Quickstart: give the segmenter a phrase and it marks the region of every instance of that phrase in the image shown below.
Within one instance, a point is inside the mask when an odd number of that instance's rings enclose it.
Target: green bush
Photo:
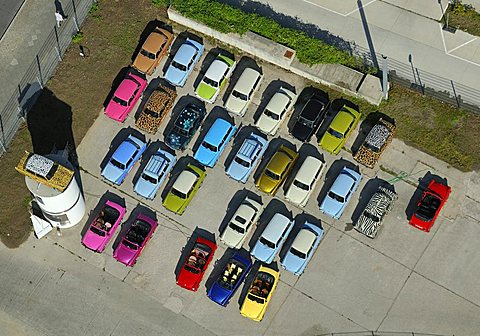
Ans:
[[[365,71],[370,71],[364,65],[361,59],[353,56],[347,52],[327,44],[321,40],[310,37],[302,31],[283,27],[274,20],[253,13],[250,14],[228,5],[212,0],[171,0],[171,5],[179,12],[185,16],[200,22],[214,29],[224,33],[237,33],[241,35],[249,31],[251,31],[295,50],[299,61],[306,64],[310,65],[322,63],[336,63]]]
[[[75,43],[79,43],[83,40],[84,36],[84,34],[80,31],[76,33],[72,36],[72,42]]]

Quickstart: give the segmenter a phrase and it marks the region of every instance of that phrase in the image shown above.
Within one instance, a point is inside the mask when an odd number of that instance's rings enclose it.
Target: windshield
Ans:
[[[235,231],[242,234],[246,231],[241,227],[233,223],[230,223],[229,227]]]
[[[261,298],[251,294],[248,295],[249,300],[262,304],[266,301],[265,300]]]
[[[144,56],[151,59],[155,59],[155,54],[152,53],[144,49],[142,49],[140,53]]]
[[[187,195],[178,190],[174,188],[172,188],[171,191],[172,194],[178,197],[183,199],[187,199]]]
[[[301,116],[300,116],[298,120],[300,124],[304,125],[310,128],[313,128],[313,122]]]
[[[342,139],[344,135],[339,132],[331,128],[329,128],[328,130],[328,134],[329,133],[333,136],[339,139]]]
[[[200,271],[200,270],[191,266],[187,264],[184,265],[185,270],[186,270],[194,274],[198,274]]]
[[[372,144],[367,142],[366,144],[365,142],[365,147],[373,152],[377,153],[378,152],[380,151],[380,148]]]
[[[157,179],[150,176],[146,174],[142,174],[142,178],[148,182],[153,183],[151,184],[155,184],[158,183]]]
[[[94,226],[91,226],[90,229],[92,232],[100,236],[105,236],[105,231],[101,230],[98,228]]]
[[[234,161],[239,164],[247,168],[251,167],[250,166],[250,163],[246,161],[239,157],[235,157]]]
[[[187,68],[186,66],[175,61],[172,61],[171,65],[176,68],[180,70],[185,72],[186,70],[187,72]]]
[[[158,113],[147,108],[144,111],[145,114],[155,117],[158,117],[159,115]]]
[[[272,242],[263,237],[261,237],[260,240],[261,243],[270,248],[273,249],[277,246]]]
[[[375,222],[379,222],[380,220],[380,218],[373,214],[367,211],[365,211],[364,214],[364,216],[374,221]]]
[[[212,145],[209,143],[205,141],[202,144],[202,146],[208,149],[213,152],[217,152],[218,150],[218,148],[216,146]]]
[[[294,255],[302,259],[306,259],[306,254],[302,252],[299,251],[293,247],[291,247],[290,252]]]
[[[119,162],[113,158],[111,158],[110,163],[114,166],[118,168],[123,170],[124,168],[125,170],[125,165]]]
[[[242,100],[246,101],[248,100],[248,96],[235,90],[232,93],[233,96]]]
[[[275,180],[280,180],[280,175],[277,174],[273,172],[268,169],[266,170],[265,171],[265,175]]]
[[[175,126],[174,132],[180,135],[187,137],[189,136],[189,130],[186,130],[177,126]]]
[[[113,99],[113,101],[121,105],[122,106],[126,106],[129,104],[126,101],[116,96],[114,96]]]
[[[307,185],[297,180],[294,180],[293,184],[297,187],[303,190],[308,191],[310,190],[310,187]]]
[[[138,248],[138,246],[126,240],[123,240],[122,243],[127,247],[133,250],[137,250]]]
[[[331,191],[328,194],[329,197],[341,203],[345,203],[343,202],[345,201],[343,197],[338,195]]]
[[[267,109],[265,109],[264,114],[269,117],[275,120],[279,120],[280,118],[280,116],[271,111]]]
[[[205,76],[203,81],[207,84],[211,86],[216,88],[217,87],[219,86],[219,83],[207,77],[206,78]]]

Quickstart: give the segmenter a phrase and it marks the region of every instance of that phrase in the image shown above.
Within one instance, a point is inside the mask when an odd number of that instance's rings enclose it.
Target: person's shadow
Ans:
[[[56,11],[57,12],[62,15],[63,19],[67,19],[68,16],[65,13],[63,9],[62,5],[59,0],[55,0],[54,3]]]

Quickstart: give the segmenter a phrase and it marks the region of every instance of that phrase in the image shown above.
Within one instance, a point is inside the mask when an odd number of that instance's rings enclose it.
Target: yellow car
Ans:
[[[350,135],[355,128],[361,117],[361,113],[345,105],[344,105],[335,117],[331,123],[328,129],[324,134],[318,145],[328,152],[332,154],[337,155],[340,151]]]
[[[279,279],[280,273],[269,267],[261,266],[255,278],[251,284],[246,297],[240,309],[241,315],[256,321],[261,321],[263,318],[266,310],[277,285]]]
[[[256,182],[256,187],[267,194],[274,195],[284,180],[286,179],[298,157],[298,153],[282,145],[272,157]]]

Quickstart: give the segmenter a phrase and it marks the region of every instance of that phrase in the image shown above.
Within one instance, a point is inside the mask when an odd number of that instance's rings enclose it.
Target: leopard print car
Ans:
[[[354,156],[354,159],[358,162],[366,166],[366,167],[373,168],[378,161],[381,155],[392,140],[395,133],[396,127],[395,125],[383,119],[380,119],[375,126],[371,129],[362,145],[361,146]]]
[[[171,109],[177,95],[175,91],[161,84],[152,94],[145,105],[136,122],[136,126],[140,129],[144,131],[152,134],[156,133],[161,123]]]

